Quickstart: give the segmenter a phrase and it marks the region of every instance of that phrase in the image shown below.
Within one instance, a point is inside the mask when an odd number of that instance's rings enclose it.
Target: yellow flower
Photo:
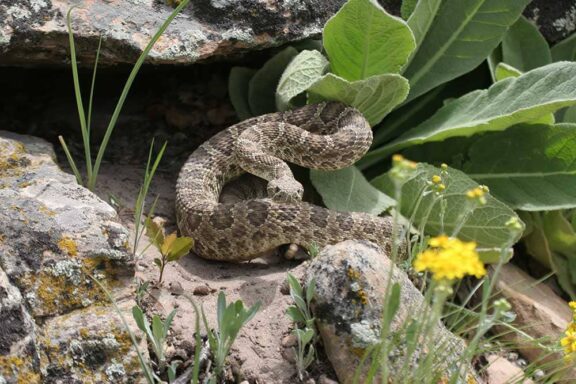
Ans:
[[[441,177],[438,175],[433,175],[431,180],[432,180],[433,185],[434,184],[440,184],[442,181]]]
[[[429,240],[429,248],[418,254],[414,263],[414,267],[416,271],[421,272],[425,270],[431,272],[434,280],[451,280],[460,279],[468,275],[472,275],[480,278],[486,274],[485,268],[478,255],[475,242],[464,242],[456,238],[450,238],[444,235],[440,235]]]
[[[559,341],[564,350],[565,357],[571,360],[573,359],[576,352],[576,301],[572,301],[568,303],[573,313],[573,319],[568,326],[564,333],[564,337]]]

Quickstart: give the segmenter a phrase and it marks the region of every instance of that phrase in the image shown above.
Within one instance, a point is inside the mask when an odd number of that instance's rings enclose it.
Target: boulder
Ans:
[[[91,278],[97,279],[117,295],[126,295],[119,287],[129,287],[134,272],[133,257],[128,245],[128,231],[118,222],[114,209],[77,183],[74,177],[58,169],[51,145],[40,139],[0,131],[0,330],[0,383],[79,382],[134,382],[139,368],[128,334],[100,288]],[[121,305],[131,307],[130,300],[119,301]]]
[[[422,310],[424,298],[405,273],[393,265],[384,252],[372,243],[360,241],[346,241],[335,245],[325,247],[317,257],[311,261],[307,271],[307,285],[313,277],[316,281],[316,292],[313,308],[314,316],[328,356],[338,376],[340,382],[344,384],[352,383],[354,375],[365,352],[380,340],[382,308],[387,304],[383,301],[390,269],[393,268],[393,282],[399,283],[401,288],[400,306],[391,324],[390,337],[406,338],[399,332],[414,315]],[[453,335],[440,321],[433,331],[433,337],[440,353],[433,357],[446,376],[450,376],[455,371],[457,363],[465,348],[464,341]],[[405,346],[401,344],[394,347],[389,356],[390,377],[398,378],[405,359]],[[419,346],[410,359],[410,371],[429,351]],[[364,382],[369,362],[364,367],[359,382]],[[471,367],[466,367],[467,375],[473,375],[473,371]],[[466,378],[476,380],[474,376],[470,376]]]
[[[268,48],[319,35],[326,20],[340,8],[345,0],[193,0],[171,24],[149,55],[149,62],[159,64],[188,64],[215,57],[228,56],[252,50]],[[119,0],[99,1],[82,0],[74,2],[76,8],[73,12],[73,30],[76,37],[80,61],[93,62],[99,37],[103,36],[103,47],[100,58],[103,64],[133,63],[156,31],[173,10],[165,1],[153,0]],[[68,41],[66,23],[66,15],[73,3],[65,0],[25,0],[0,2],[0,64],[26,65],[47,63],[65,65],[68,59]]]
[[[554,291],[546,284],[538,281],[513,264],[505,264],[499,272],[496,291],[512,305],[512,311],[516,314],[513,325],[524,333],[510,332],[508,328],[498,328],[496,333],[501,333],[503,338],[516,348],[530,362],[542,364],[549,363],[554,369],[562,371],[563,357],[562,353],[552,353],[546,346],[552,344],[553,348],[559,341],[572,319],[572,313],[566,301],[556,295]],[[574,382],[576,378],[576,370],[571,364],[566,364],[564,374],[565,382]],[[536,340],[543,340],[542,344]]]

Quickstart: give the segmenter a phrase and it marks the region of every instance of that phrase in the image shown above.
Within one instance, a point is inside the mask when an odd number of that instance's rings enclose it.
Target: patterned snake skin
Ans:
[[[283,160],[308,168],[333,170],[349,166],[362,157],[369,148],[372,140],[372,131],[364,117],[355,109],[336,102],[329,102],[306,106],[296,110],[266,115],[243,121],[215,135],[192,153],[180,172],[176,189],[176,206],[178,226],[183,234],[195,238],[195,252],[206,259],[233,261],[249,260],[280,245],[292,243],[308,248],[315,243],[320,247],[349,239],[369,240],[388,247],[391,229],[391,219],[360,213],[337,212],[301,201],[304,187],[294,179],[290,168]],[[220,198],[223,185],[246,171],[268,181],[267,196],[229,202]]]

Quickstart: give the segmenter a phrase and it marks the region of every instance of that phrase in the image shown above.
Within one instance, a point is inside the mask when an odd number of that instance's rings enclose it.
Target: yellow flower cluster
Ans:
[[[434,280],[449,280],[460,279],[468,275],[472,275],[480,278],[486,274],[485,268],[478,255],[475,242],[464,242],[456,238],[450,238],[444,235],[430,239],[428,243],[429,247],[428,249],[418,254],[414,263],[414,267],[416,271],[421,272],[425,270],[431,272]]]
[[[392,156],[392,167],[389,174],[393,182],[402,184],[414,176],[416,172],[417,168],[417,163],[406,159],[400,154],[396,154]]]
[[[570,301],[569,305],[573,312],[573,318],[565,332],[563,337],[560,342],[561,346],[563,347],[565,356],[570,359],[573,359],[576,352],[576,301]]]
[[[485,205],[486,203],[486,199],[485,194],[489,192],[489,190],[487,186],[485,186],[481,185],[481,186],[471,189],[466,192],[466,196],[470,201],[474,201],[480,204],[481,205]]]

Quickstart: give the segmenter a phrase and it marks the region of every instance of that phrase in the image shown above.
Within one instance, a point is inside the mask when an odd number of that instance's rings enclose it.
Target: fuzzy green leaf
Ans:
[[[248,99],[250,109],[253,115],[257,116],[268,113],[276,112],[276,104],[275,100],[276,88],[285,69],[291,61],[299,52],[293,47],[287,47],[267,61],[261,69],[256,72],[249,82]]]
[[[522,16],[521,16],[509,29],[502,42],[502,47],[503,61],[521,71],[525,72],[551,63],[552,59],[550,49],[547,42],[540,32],[537,26]]]
[[[576,34],[572,34],[572,35],[558,43],[551,49],[553,61],[572,61],[576,60]]]
[[[292,99],[306,91],[310,86],[320,79],[325,72],[329,65],[328,60],[319,52],[315,50],[304,50],[295,57],[286,68],[280,79],[276,92],[276,105],[279,111],[283,111],[289,109],[292,105],[291,103]]]
[[[330,60],[332,73],[352,82],[387,73],[398,73],[402,67],[407,61],[415,46],[414,38],[407,24],[401,19],[389,14],[374,0],[349,0],[325,25],[323,33],[323,44]]]
[[[530,211],[537,211],[576,208],[576,124],[563,124],[554,126],[522,124],[511,128],[505,131],[484,135],[474,142],[468,151],[469,159],[463,166],[462,170],[479,183],[487,185],[493,195],[515,209]]]
[[[249,83],[256,72],[256,70],[244,67],[233,67],[230,73],[228,83],[228,91],[230,100],[240,120],[244,120],[253,117],[248,101]]]
[[[479,133],[493,131],[501,131],[513,125],[525,122],[529,122],[567,106],[576,104],[576,63],[566,62],[559,62],[535,69],[516,78],[508,78],[492,85],[489,89],[475,91],[453,101],[442,108],[434,115],[390,144],[370,152],[363,161],[376,160],[410,146],[430,142],[440,141],[453,137],[466,137]]]
[[[365,212],[377,215],[395,205],[395,201],[374,187],[367,181],[362,173],[356,167],[349,167],[335,171],[325,171],[311,170],[310,175],[312,183],[321,196],[325,205],[330,209],[346,212]]]
[[[431,0],[419,2],[409,21],[409,25],[414,31],[418,44],[417,49],[403,73],[410,81],[411,90],[408,101],[423,94],[441,84],[469,72],[480,64],[500,42],[510,25],[514,23],[530,0]]]
[[[314,84],[308,90],[310,94],[309,99],[311,103],[315,103],[325,100],[335,100],[357,108],[366,118],[372,126],[378,124],[391,110],[402,102],[407,96],[409,89],[408,81],[400,75],[392,74],[377,75],[366,79],[352,82],[346,80],[333,74],[327,74]]]
[[[401,10],[401,15],[404,20],[407,20],[412,14],[418,2],[418,0],[404,0],[402,1]]]
[[[478,184],[461,171],[449,168],[445,181],[446,189],[443,195],[446,202],[446,210],[442,221],[442,211],[440,202],[435,201],[432,193],[422,195],[433,175],[439,175],[441,170],[425,163],[418,163],[419,176],[412,179],[403,185],[400,212],[404,217],[413,218],[413,222],[419,226],[425,224],[425,233],[431,235],[452,234],[455,228],[461,223],[467,202],[466,192],[472,188],[476,188]],[[509,245],[511,234],[505,223],[511,218],[517,216],[513,210],[503,203],[488,194],[486,198],[487,204],[477,208],[466,218],[457,237],[463,240],[476,241],[480,247],[489,248],[499,248]],[[393,195],[394,187],[387,173],[371,181],[374,186],[389,195]]]
[[[522,75],[522,71],[521,71],[510,65],[502,62],[496,66],[495,71],[495,79],[496,81],[500,81],[510,77],[518,77]]]

